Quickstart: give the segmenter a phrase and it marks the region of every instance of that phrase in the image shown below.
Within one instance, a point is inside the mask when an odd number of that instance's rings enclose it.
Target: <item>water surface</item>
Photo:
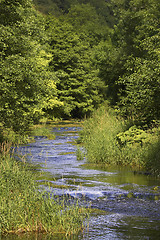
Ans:
[[[44,187],[44,180],[49,183],[54,194],[59,196],[64,195],[70,196],[74,199],[80,199],[80,202],[94,209],[99,209],[93,213],[89,221],[89,227],[82,235],[66,238],[63,236],[59,236],[51,237],[47,235],[37,235],[36,238],[26,235],[20,238],[23,239],[89,239],[97,240],[108,239],[115,239],[119,240],[128,239],[160,239],[160,180],[157,179],[150,175],[136,174],[130,169],[125,168],[117,169],[109,168],[104,170],[103,168],[95,168],[91,165],[87,164],[85,159],[78,161],[76,157],[77,146],[73,144],[78,137],[78,131],[80,130],[80,126],[72,124],[68,126],[64,124],[64,125],[53,127],[53,131],[56,135],[55,140],[48,140],[43,137],[36,137],[36,142],[20,147],[19,151],[26,154],[31,161],[36,164],[40,164],[41,168],[44,172],[42,179],[39,179],[40,186]]]

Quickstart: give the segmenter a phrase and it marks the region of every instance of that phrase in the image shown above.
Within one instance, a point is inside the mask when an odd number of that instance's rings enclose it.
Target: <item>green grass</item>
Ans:
[[[151,145],[148,152],[147,151],[146,162],[146,166],[147,170],[148,170],[152,173],[158,176],[160,176],[160,138],[156,143]]]
[[[37,171],[33,171],[32,166],[22,161],[17,161],[9,151],[10,146],[6,147],[7,146],[2,143],[0,153],[1,151],[0,158],[0,236],[4,234],[15,233],[15,234],[29,232],[36,232],[49,233],[53,234],[60,233],[68,235],[72,234],[76,234],[83,229],[83,223],[88,211],[84,209],[79,207],[77,201],[72,205],[66,205],[65,199],[57,200],[56,201],[52,195],[52,192],[48,190],[47,192],[42,190],[40,191],[36,182],[36,179],[40,173]]]
[[[37,136],[48,137],[46,138],[50,140],[55,139],[55,136],[53,132],[52,134],[52,128],[51,128],[48,126],[44,124],[42,125],[35,125],[30,128],[30,130],[29,135],[32,136]]]
[[[53,132],[52,131],[52,127],[46,124],[40,124],[38,125],[29,126],[31,127],[25,132],[20,134],[13,131],[12,129],[8,128],[4,128],[0,126],[0,143],[5,142],[9,142],[13,144],[21,144],[34,141],[34,137],[37,136],[48,137],[46,138],[50,140],[55,139],[55,136]]]
[[[85,156],[84,152],[82,150],[79,146],[77,146],[76,153],[77,160],[83,160]]]
[[[114,110],[108,107],[102,107],[94,112],[93,116],[85,121],[83,125],[83,129],[80,134],[80,137],[78,141],[83,143],[86,151],[86,157],[89,162],[98,164],[109,165],[131,166],[133,168],[137,170],[142,170],[149,171],[157,175],[160,175],[160,145],[159,136],[160,130],[159,128],[149,129],[145,131],[139,128],[134,126],[128,127],[129,123],[118,117],[114,111]]]
[[[116,115],[112,112],[107,111],[103,108],[101,108],[95,112],[92,117],[84,122],[82,131],[80,134],[80,139],[84,144],[86,151],[86,156],[89,161],[95,163],[101,163],[110,164],[114,161],[119,162],[118,157],[116,160],[116,158],[120,153],[120,151],[115,140],[117,134],[123,130],[123,124],[120,120],[116,118]]]

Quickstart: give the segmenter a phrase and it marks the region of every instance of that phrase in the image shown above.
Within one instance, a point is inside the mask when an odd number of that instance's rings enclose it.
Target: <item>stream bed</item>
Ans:
[[[154,178],[153,176],[141,174],[136,174],[129,169],[125,168],[117,169],[111,168],[105,169],[95,168],[91,165],[86,163],[85,157],[83,160],[77,160],[76,153],[77,147],[74,143],[78,137],[79,125],[70,124],[70,125],[65,124],[53,128],[56,138],[53,140],[48,140],[43,137],[35,137],[35,142],[19,148],[19,151],[27,155],[32,162],[40,165],[44,173],[44,177],[40,180],[40,186],[44,187],[44,181],[49,182],[54,195],[60,196],[65,195],[70,197],[73,199],[78,199],[84,204],[94,209],[89,220],[89,226],[81,235],[68,238],[61,236],[52,237],[40,235],[35,238],[30,236],[22,239],[54,239],[52,240],[73,239],[75,240],[80,239],[93,240],[114,239],[118,240],[129,239],[151,239],[160,240],[160,180]]]

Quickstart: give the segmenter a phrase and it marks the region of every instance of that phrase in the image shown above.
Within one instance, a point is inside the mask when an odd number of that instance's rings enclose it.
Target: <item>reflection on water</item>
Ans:
[[[38,180],[42,188],[45,180],[49,182],[54,194],[61,196],[62,195],[70,196],[73,198],[79,198],[82,203],[97,209],[103,210],[103,214],[92,214],[89,223],[89,230],[78,236],[67,237],[60,235],[56,236],[42,235],[25,235],[17,237],[7,237],[2,239],[11,239],[16,240],[20,239],[25,240],[32,239],[43,240],[53,239],[64,240],[91,239],[97,240],[108,239],[160,239],[160,181],[149,175],[135,174],[129,169],[125,168],[118,169],[108,168],[109,169],[98,168],[86,163],[85,159],[81,161],[76,160],[76,147],[73,143],[78,137],[78,132],[81,127],[75,126],[63,126],[52,128],[57,138],[54,140],[48,140],[44,138],[36,138],[36,142],[19,148],[20,152],[28,154],[28,158],[34,163],[40,164],[44,172],[43,178]]]

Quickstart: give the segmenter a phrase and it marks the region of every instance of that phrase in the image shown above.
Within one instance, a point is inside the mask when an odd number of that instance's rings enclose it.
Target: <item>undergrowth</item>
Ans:
[[[159,139],[160,129],[158,127],[146,130],[143,129],[134,125],[129,127],[129,123],[118,117],[114,111],[114,110],[108,107],[102,107],[93,113],[91,118],[86,120],[83,125],[83,129],[80,133],[80,137],[78,141],[83,143],[86,151],[86,157],[88,161],[93,163],[109,165],[113,165],[130,166],[137,170],[144,169],[145,171],[149,171],[156,174],[156,175],[160,174],[160,137]]]
[[[14,159],[14,149],[11,153],[9,144],[2,144],[0,151],[0,235],[12,233],[16,234],[26,232],[38,232],[55,234],[58,233],[62,233],[66,235],[77,234],[83,227],[83,222],[87,214],[85,209],[79,207],[78,202],[71,205],[66,205],[65,199],[59,201],[54,199],[52,192],[48,189],[47,191],[39,190],[36,181],[37,174],[41,174],[38,171],[33,173],[32,166],[25,162],[18,160]]]
[[[9,142],[13,144],[18,144],[16,145],[27,143],[31,141],[33,141],[35,136],[41,137],[45,137],[50,140],[55,139],[55,136],[53,132],[52,131],[52,127],[51,127],[44,123],[37,125],[31,125],[27,131],[23,132],[16,132],[11,128],[5,128],[0,122],[0,143],[7,142]]]

